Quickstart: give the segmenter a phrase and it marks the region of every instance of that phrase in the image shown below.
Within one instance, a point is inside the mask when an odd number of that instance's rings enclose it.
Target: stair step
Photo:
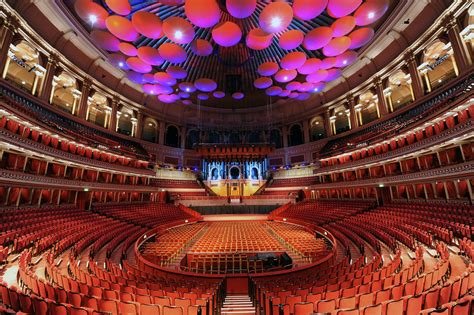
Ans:
[[[248,306],[244,306],[238,307],[240,306],[236,306],[234,307],[223,307],[222,310],[230,311],[247,310],[255,310],[255,307]]]
[[[251,315],[255,315],[256,313],[255,307],[251,299],[248,295],[230,295],[225,298],[223,305],[221,309],[221,314],[226,314]]]

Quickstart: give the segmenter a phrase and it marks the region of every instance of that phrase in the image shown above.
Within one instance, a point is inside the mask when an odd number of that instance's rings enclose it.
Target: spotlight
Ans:
[[[343,63],[343,65],[347,65],[347,60],[344,60]]]
[[[368,18],[371,19],[373,19],[375,16],[375,12],[369,12],[368,14]]]
[[[283,76],[285,77],[283,78],[285,81],[289,79],[288,78],[287,76]]]
[[[119,67],[123,67],[124,66],[123,62],[120,62],[118,63]]]
[[[90,14],[88,18],[89,18],[89,21],[93,24],[97,22],[97,16],[93,14]]]
[[[174,36],[174,37],[179,40],[180,39],[182,39],[183,35],[182,31],[179,30],[175,31]]]
[[[280,17],[273,17],[271,20],[271,26],[275,28],[277,28],[281,25],[281,21],[282,22]]]

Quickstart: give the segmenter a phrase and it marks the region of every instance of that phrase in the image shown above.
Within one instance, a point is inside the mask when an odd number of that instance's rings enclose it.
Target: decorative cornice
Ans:
[[[461,136],[466,134],[470,134],[474,135],[474,118],[455,126],[429,138],[425,138],[418,142],[396,149],[396,150],[353,161],[338,165],[334,165],[315,170],[314,175],[322,175],[327,173],[340,172],[351,170],[357,167],[361,166],[365,167],[369,164],[382,163],[386,160],[389,160],[426,150],[437,145],[448,142]],[[382,144],[384,141],[379,143]]]
[[[41,143],[30,140],[19,136],[3,129],[0,129],[0,141],[32,151],[39,155],[48,155],[44,157],[52,160],[57,159],[69,162],[87,168],[98,168],[102,171],[106,171],[124,173],[135,176],[153,176],[155,171],[145,169],[141,170],[137,168],[122,166],[98,160],[90,159],[57,149],[52,148]]]
[[[97,191],[122,191],[145,192],[154,192],[159,191],[160,187],[152,187],[148,185],[141,186],[137,185],[123,185],[107,183],[87,182],[53,177],[49,177],[2,169],[0,172],[0,184],[7,186],[14,186],[45,189],[50,188],[68,190],[82,190],[87,189]]]
[[[357,187],[368,186],[375,186],[381,184],[387,185],[424,183],[431,181],[456,180],[458,179],[471,178],[474,173],[474,161],[469,161],[464,163],[446,166],[445,167],[421,171],[419,172],[385,177],[369,179],[365,179],[354,181],[348,181],[328,183],[324,183],[315,185],[311,185],[310,189],[324,189]]]

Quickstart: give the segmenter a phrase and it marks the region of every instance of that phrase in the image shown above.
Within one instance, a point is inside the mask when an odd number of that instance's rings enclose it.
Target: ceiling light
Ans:
[[[282,22],[281,18],[277,16],[278,17],[273,17],[271,20],[271,26],[275,28],[281,27],[280,26]]]
[[[118,63],[119,67],[123,67],[124,66],[123,62],[120,62]]]
[[[176,32],[175,30],[174,37],[179,40],[180,38],[181,40],[183,36],[183,32],[179,30],[177,30]]]
[[[370,19],[373,19],[375,16],[375,12],[371,11],[373,12],[369,12],[368,14],[368,18]]]
[[[90,14],[88,18],[89,18],[89,21],[93,24],[97,22],[97,16],[93,14]]]
[[[288,80],[288,76],[284,76],[284,78],[283,78],[285,81]]]
[[[344,60],[343,63],[343,65],[346,65],[347,64],[347,60]]]
[[[437,81],[440,83],[443,81],[440,79]]]
[[[149,126],[153,126],[153,124],[151,123],[148,124]]]
[[[24,85],[27,83],[24,81],[20,82]]]

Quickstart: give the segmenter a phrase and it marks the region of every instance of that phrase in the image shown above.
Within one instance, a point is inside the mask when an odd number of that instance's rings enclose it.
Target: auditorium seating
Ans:
[[[449,106],[460,98],[469,91],[472,87],[474,77],[470,76],[467,80],[460,82],[444,91],[439,91],[435,97],[433,94],[432,98],[416,107],[385,121],[373,124],[359,131],[330,141],[321,149],[320,154],[323,158],[331,155],[336,155],[358,144],[364,143],[368,145],[373,143],[390,137],[398,133],[405,128],[412,125]]]
[[[64,135],[76,139],[80,139],[86,143],[90,143],[91,146],[106,145],[111,150],[121,153],[132,154],[148,160],[148,154],[144,148],[137,142],[126,140],[120,137],[83,125],[59,115],[39,104],[35,103],[11,90],[1,87],[0,92],[3,101],[11,106],[27,117],[32,117],[36,122],[40,122],[59,133],[64,133]]]
[[[130,244],[126,239],[130,238],[135,242],[137,233],[143,233],[147,230],[139,226],[134,222],[112,218],[104,215],[71,207],[51,207],[43,209],[5,209],[2,216],[2,246],[9,246],[14,253],[21,253],[18,258],[19,272],[19,285],[1,283],[1,302],[6,305],[5,312],[9,309],[26,313],[43,314],[90,314],[94,311],[109,312],[113,314],[136,313],[147,314],[148,310],[156,307],[162,310],[166,305],[175,306],[183,310],[196,312],[196,305],[204,309],[211,308],[219,285],[217,281],[203,282],[183,281],[159,278],[148,275],[144,279],[129,263],[127,270],[110,260],[112,254],[122,242]],[[4,232],[11,229],[15,233],[30,235],[29,239],[13,240]],[[46,279],[36,272],[38,255],[44,263]],[[177,217],[169,212],[160,212],[163,217],[162,222],[171,222]],[[19,230],[16,226],[27,226],[32,232]],[[104,258],[97,257],[105,248],[107,253]],[[98,259],[106,259],[99,265]],[[175,208],[174,212],[180,212],[179,208]]]
[[[457,277],[450,277],[451,268],[450,251],[446,245],[454,242],[454,235],[461,238],[459,247],[464,255],[472,257],[472,242],[463,235],[471,232],[472,207],[460,205],[445,206],[433,204],[410,204],[394,203],[381,207],[372,206],[356,213],[349,213],[330,222],[320,218],[332,206],[339,206],[344,201],[319,201],[302,203],[307,211],[298,211],[299,205],[286,205],[274,211],[271,216],[274,220],[285,220],[321,224],[346,246],[350,242],[359,245],[365,242],[379,253],[385,252],[381,246],[388,246],[392,252],[389,263],[380,259],[380,253],[373,257],[373,263],[365,266],[357,261],[351,266],[357,269],[340,273],[332,277],[329,271],[303,274],[299,277],[290,279],[281,278],[280,283],[274,279],[255,279],[254,284],[259,305],[268,312],[273,308],[273,314],[280,312],[287,314],[310,314],[305,309],[317,312],[328,312],[335,314],[434,314],[445,312],[450,315],[456,307],[462,315],[471,312],[472,297],[468,294],[473,287],[472,274],[474,266],[470,257],[471,264]],[[432,256],[423,248],[435,248],[438,259],[435,265],[427,269],[427,256]],[[403,248],[411,248],[416,256],[411,256],[408,266],[406,260],[402,261],[401,253],[407,251]],[[469,229],[460,229],[456,221],[457,213]]]
[[[110,205],[98,205],[94,207],[94,211],[113,218],[116,219],[151,228],[155,226],[177,223],[184,223],[186,220],[191,221],[199,218],[199,214],[189,209],[186,211],[181,211],[177,211],[178,207],[170,204],[151,204],[145,203],[143,204],[140,203],[122,206]],[[184,208],[180,207],[181,210]]]

